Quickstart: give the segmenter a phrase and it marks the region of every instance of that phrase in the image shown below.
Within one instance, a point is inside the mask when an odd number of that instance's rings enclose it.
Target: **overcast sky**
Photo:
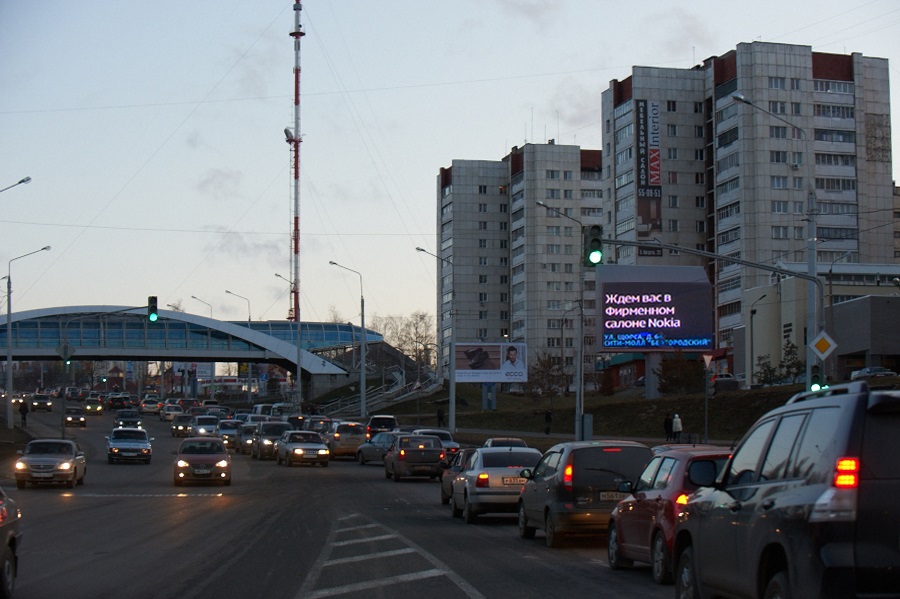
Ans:
[[[252,319],[285,319],[290,305],[289,284],[274,274],[292,278],[290,234],[292,204],[290,150],[282,130],[293,125],[293,12],[291,0],[158,0],[152,3],[121,0],[1,0],[0,5],[0,189],[30,175],[33,181],[0,194],[0,268],[5,276],[9,260],[51,244],[52,249],[12,263],[14,311],[65,305],[145,305],[148,294],[202,316],[211,311],[216,318],[239,320],[247,317],[247,303],[224,290],[249,298]],[[597,0],[503,0],[411,1],[309,0],[303,3],[301,130],[301,319],[359,321],[359,276],[328,264],[331,259],[362,274],[367,318],[435,311],[435,259],[415,251],[417,245],[435,252],[435,177],[452,159],[501,159],[512,146],[555,138],[558,143],[601,149],[600,95],[612,79],[625,79],[634,65],[688,68],[743,42],[764,41],[810,45],[815,51],[861,54],[891,59],[892,112],[900,115],[900,4],[894,0],[853,2],[824,0],[733,2],[712,1],[619,3]]]

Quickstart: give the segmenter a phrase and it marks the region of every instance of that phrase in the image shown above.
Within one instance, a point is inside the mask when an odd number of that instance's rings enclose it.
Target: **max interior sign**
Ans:
[[[714,349],[711,285],[705,280],[701,282],[602,282],[600,292],[601,314],[600,336],[603,350],[672,351],[678,349],[699,351]]]

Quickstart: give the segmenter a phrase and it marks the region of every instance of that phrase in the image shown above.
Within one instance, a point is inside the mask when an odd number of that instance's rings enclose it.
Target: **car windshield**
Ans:
[[[111,439],[118,440],[139,440],[146,441],[147,437],[146,433],[142,431],[132,430],[125,430],[117,429],[112,432]]]
[[[209,442],[194,442],[184,443],[181,448],[180,453],[185,454],[212,454],[225,453],[224,446],[220,443],[213,441]]]
[[[290,434],[288,442],[293,443],[321,443],[321,439],[316,433],[298,432]]]
[[[482,463],[483,467],[488,468],[518,467],[534,467],[540,459],[541,455],[539,451],[503,451],[501,452],[486,452],[482,454]]]
[[[233,430],[238,428],[242,424],[237,421],[221,421],[218,426],[220,430]]]
[[[122,410],[117,413],[117,418],[138,418],[138,414],[136,411],[128,410]]]
[[[197,417],[196,421],[198,425],[207,426],[213,426],[218,423],[218,419],[215,417]]]
[[[67,443],[41,442],[32,442],[27,445],[24,453],[27,455],[71,455],[73,452],[73,446]]]
[[[449,432],[436,430],[435,431],[430,430],[426,431],[422,431],[422,434],[426,434],[428,435],[437,437],[444,441],[453,441],[451,434]]]
[[[337,428],[337,433],[348,434],[346,433],[355,434],[364,434],[364,427],[357,425],[342,425]]]

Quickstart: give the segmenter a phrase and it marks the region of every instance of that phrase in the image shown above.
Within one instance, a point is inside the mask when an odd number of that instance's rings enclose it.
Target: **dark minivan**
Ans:
[[[771,411],[758,420],[745,435],[717,479],[712,469],[690,473],[691,481],[702,486],[686,503],[676,524],[674,550],[676,597],[687,599],[711,596],[844,598],[849,597],[900,597],[900,422],[900,391],[871,391],[865,382],[857,382],[793,396],[786,405]]]
[[[638,442],[617,440],[561,442],[548,449],[534,468],[523,469],[518,475],[526,479],[519,497],[518,510],[518,527],[521,538],[533,538],[537,528],[544,531],[546,544],[550,547],[560,546],[566,534],[600,534],[606,532],[611,512],[629,494],[618,491],[619,483],[636,479],[653,455],[650,448]]]

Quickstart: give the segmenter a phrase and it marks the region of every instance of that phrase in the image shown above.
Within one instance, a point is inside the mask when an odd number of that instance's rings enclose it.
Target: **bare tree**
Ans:
[[[342,323],[347,322],[334,305],[329,307],[329,314],[327,322],[334,323]]]

